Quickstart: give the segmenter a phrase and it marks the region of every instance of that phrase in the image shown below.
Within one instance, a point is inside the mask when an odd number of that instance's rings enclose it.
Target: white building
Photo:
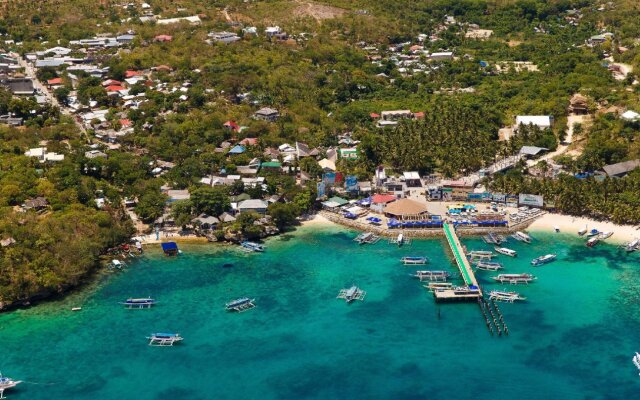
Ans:
[[[516,130],[522,125],[533,125],[541,129],[546,129],[551,127],[553,120],[553,116],[516,116],[516,124],[514,128]]]

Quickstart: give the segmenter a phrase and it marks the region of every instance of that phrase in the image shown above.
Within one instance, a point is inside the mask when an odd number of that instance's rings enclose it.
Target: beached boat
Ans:
[[[533,275],[524,273],[520,274],[500,274],[492,278],[492,279],[501,283],[520,284],[527,284],[532,281],[536,279]]]
[[[560,231],[560,227],[556,225],[554,227],[554,231],[557,233],[561,232]]]
[[[514,250],[503,247],[495,247],[495,250],[497,253],[512,257],[516,257],[517,256],[517,252]]]
[[[405,256],[407,257],[403,257],[399,260],[405,265],[422,265],[427,263],[428,262],[428,258],[427,257],[419,256]]]
[[[632,359],[633,364],[635,365],[638,370],[640,370],[640,353],[636,352]]]
[[[413,275],[409,275],[416,278],[417,278],[421,281],[427,280],[430,281],[446,281],[450,277],[450,273],[446,271],[438,271],[422,270],[417,272]]]
[[[595,228],[586,233],[587,238],[588,237],[591,237],[596,236],[600,234],[600,232],[599,230]]]
[[[636,239],[630,242],[625,245],[625,251],[628,252],[632,252],[638,250],[640,247],[640,239]]]
[[[254,242],[247,241],[243,241],[242,243],[241,241],[241,246],[245,251],[250,252],[262,252],[265,250],[264,246]]]
[[[396,240],[397,244],[399,247],[402,246],[404,239],[404,237],[402,233],[399,233]]]
[[[501,291],[495,290],[490,292],[490,297],[489,295],[490,300],[493,300],[512,303],[516,301],[523,301],[527,299],[519,294],[520,293],[515,292]]]
[[[580,236],[584,236],[588,231],[588,229],[586,228],[584,228],[580,230],[579,229],[578,234]]]
[[[430,282],[426,285],[422,285],[427,289],[432,292],[436,290],[452,289],[453,288],[453,284],[449,282]]]
[[[152,333],[148,338],[150,346],[171,346],[175,343],[184,340],[178,333]]]
[[[19,384],[23,382],[21,381],[17,381],[12,379],[8,377],[4,377],[0,372],[0,399],[4,399],[4,392],[5,390],[13,388]]]
[[[600,240],[598,237],[591,237],[586,243],[587,246],[589,247],[593,247],[597,245]]]
[[[517,231],[511,236],[515,239],[519,241],[527,243],[531,243],[532,241],[531,237],[527,234],[526,233],[521,231]]]
[[[495,271],[499,270],[504,268],[503,267],[501,263],[495,262],[479,261],[476,263],[476,267],[478,270],[491,271]]]
[[[150,308],[156,304],[156,300],[149,297],[147,298],[131,298],[119,303],[126,306],[124,307],[131,309],[136,308],[140,309],[145,308]]]
[[[597,237],[601,240],[605,240],[612,236],[614,233],[609,231],[607,232],[601,232]]]
[[[336,298],[343,299],[348,303],[358,300],[363,301],[366,295],[366,292],[360,289],[356,286],[353,286],[348,289],[342,289]]]
[[[255,307],[255,299],[252,299],[245,297],[237,299],[225,304],[226,311],[230,311],[241,312],[251,309]]]
[[[541,256],[536,258],[531,261],[531,265],[536,266],[542,265],[556,260],[557,256],[556,254],[546,254],[548,255]]]

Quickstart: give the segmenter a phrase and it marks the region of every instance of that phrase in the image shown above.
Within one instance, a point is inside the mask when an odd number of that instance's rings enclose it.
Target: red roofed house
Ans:
[[[374,113],[370,113],[370,117],[373,119],[377,119],[380,118],[380,114]]]
[[[161,34],[163,35],[159,35],[155,36],[154,41],[157,42],[170,42],[172,41],[172,37],[173,36]]]
[[[47,80],[47,84],[49,87],[62,85],[62,78],[55,78]]]
[[[424,112],[417,112],[413,114],[414,118],[419,119],[423,119],[424,117]]]
[[[128,128],[132,126],[132,122],[128,119],[120,119],[119,122],[123,129],[124,128]]]
[[[239,142],[240,145],[247,146],[253,146],[257,145],[258,141],[258,139],[256,138],[245,138]]]
[[[235,121],[229,120],[223,124],[224,127],[235,132],[239,132],[240,128],[240,127]]]
[[[143,73],[139,71],[128,70],[125,72],[125,76],[127,79],[130,78],[137,76],[139,76],[143,75]]]
[[[370,210],[380,213],[383,213],[385,208],[387,204],[391,203],[397,200],[396,196],[389,194],[376,194],[372,196]]]
[[[125,90],[125,88],[121,86],[117,85],[111,85],[106,88],[107,92],[118,92],[124,90]]]

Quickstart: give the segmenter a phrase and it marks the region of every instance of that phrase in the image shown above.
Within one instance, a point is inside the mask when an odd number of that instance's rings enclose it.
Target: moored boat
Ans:
[[[556,225],[554,227],[554,231],[557,233],[561,232],[560,231],[560,227]]]
[[[133,308],[150,308],[154,305],[156,304],[156,300],[149,297],[147,298],[129,298],[126,300],[122,302],[119,303],[123,305],[124,305],[128,308],[132,309]]]
[[[246,241],[242,241],[241,244],[242,248],[250,252],[262,252],[265,250],[264,246],[254,242]]]
[[[255,307],[255,299],[251,299],[247,297],[236,299],[230,302],[225,304],[226,311],[232,311],[241,312]]]
[[[423,256],[405,256],[407,257],[403,257],[399,260],[405,265],[422,265],[427,263],[428,262],[428,258]]]
[[[635,365],[638,370],[640,370],[640,353],[636,352],[632,359],[633,364]]]
[[[601,240],[605,240],[612,236],[615,233],[608,231],[606,232],[601,232],[597,237]]]
[[[363,301],[367,293],[354,285],[347,289],[342,289],[336,298],[343,299],[348,303],[358,300]]]
[[[497,253],[512,257],[516,257],[517,256],[517,252],[514,250],[502,247],[495,247],[495,250]]]
[[[21,381],[17,381],[12,379],[8,377],[4,377],[0,372],[0,398],[5,398],[3,395],[5,390],[13,388],[19,384],[23,382]]]
[[[600,232],[599,230],[594,228],[586,233],[587,238],[588,237],[591,237],[596,236],[600,234]]]
[[[468,257],[472,259],[490,259],[496,255],[493,252],[489,251],[477,251],[473,250],[475,251],[471,251],[468,253]]]
[[[600,240],[598,237],[592,237],[587,241],[586,245],[589,247],[593,247],[597,245]]]
[[[404,237],[402,233],[401,233],[399,234],[398,234],[397,238],[397,242],[398,246],[402,246],[404,239]]]
[[[527,299],[519,294],[520,293],[515,292],[501,291],[495,290],[490,292],[489,298],[492,300],[507,302],[523,301]]]
[[[532,241],[531,236],[526,233],[521,231],[517,231],[511,236],[515,239],[526,243],[531,243]]]
[[[496,271],[498,270],[503,269],[503,265],[497,262],[493,262],[479,261],[476,263],[476,267],[478,270],[491,271]]]
[[[175,343],[184,340],[178,333],[152,333],[148,338],[150,346],[171,346]]]
[[[446,281],[450,277],[450,273],[446,271],[441,271],[419,270],[415,274],[410,276],[417,278],[421,281],[427,280],[430,281]]]
[[[625,245],[625,251],[628,252],[632,252],[639,249],[640,247],[640,239],[636,239],[630,242]]]
[[[578,233],[579,236],[583,236],[587,233],[588,229],[586,227],[584,228],[579,230]]]
[[[500,274],[492,278],[492,279],[501,283],[520,284],[527,284],[532,281],[536,279],[536,277],[530,274],[523,273],[521,274]]]
[[[541,256],[536,258],[531,261],[531,265],[536,266],[542,265],[556,260],[557,256],[556,254],[546,254],[548,255]]]
[[[451,289],[453,288],[453,284],[449,282],[430,282],[426,285],[422,285],[427,289],[432,292],[436,290]]]

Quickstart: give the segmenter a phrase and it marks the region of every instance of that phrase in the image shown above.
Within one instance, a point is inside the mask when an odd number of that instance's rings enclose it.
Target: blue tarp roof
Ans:
[[[240,154],[245,152],[245,148],[244,147],[240,145],[235,145],[229,152],[229,154]]]
[[[162,250],[164,251],[177,250],[178,248],[177,243],[175,242],[168,242],[164,243],[161,243]]]

